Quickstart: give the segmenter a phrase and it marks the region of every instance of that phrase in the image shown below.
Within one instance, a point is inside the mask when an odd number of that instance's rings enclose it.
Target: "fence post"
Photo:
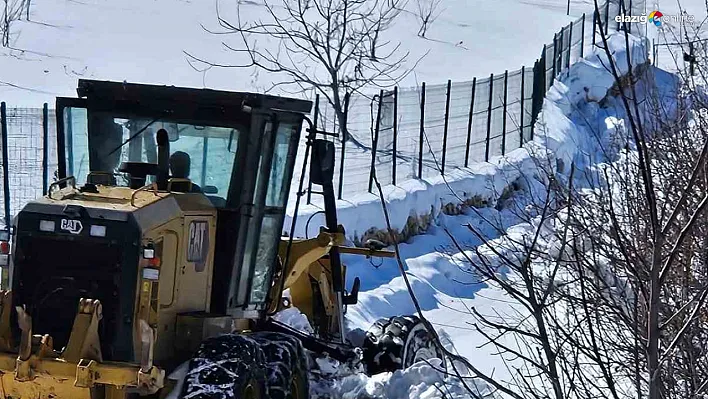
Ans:
[[[593,34],[592,43],[593,47],[595,46],[596,42],[596,38],[597,20],[597,16],[599,12],[597,9],[593,11],[593,25],[592,30]]]
[[[524,84],[525,86],[525,66],[522,66],[521,71],[521,76],[520,97],[521,101],[520,106],[520,137],[519,148],[523,147],[524,141],[524,104],[525,100],[524,98],[525,92],[524,94],[525,89]]]
[[[547,81],[547,47],[545,44],[542,51],[540,62],[542,64],[538,66],[541,70],[539,74],[540,75],[539,82],[541,82],[543,86],[540,90],[545,92],[549,87]]]
[[[580,55],[581,60],[584,56],[584,38],[586,18],[585,19],[585,14],[584,12],[582,16],[581,34],[581,38]]]
[[[398,88],[397,85],[394,89],[394,102],[393,119],[393,152],[392,175],[392,184],[396,186],[396,179],[397,157],[397,133],[398,113],[397,109],[398,103]]]
[[[546,84],[546,51],[544,46],[541,57],[534,65],[533,77],[532,98],[531,123],[530,139],[533,139],[534,133],[535,123],[543,105],[543,100],[547,89]]]
[[[571,22],[568,34],[568,54],[566,62],[566,69],[569,69],[571,61],[572,45],[573,45],[572,41],[573,35],[572,37],[573,27],[573,22]]]
[[[488,162],[489,158],[490,144],[491,120],[492,116],[493,87],[494,77],[494,73],[490,74],[489,96],[489,100],[487,114],[487,130],[486,139],[485,158],[485,162]]]
[[[379,97],[379,101],[377,109],[377,113],[376,118],[374,135],[372,145],[372,154],[370,170],[370,174],[368,188],[368,192],[371,193],[373,187],[374,173],[375,163],[377,148],[377,144],[379,136],[380,127],[381,111],[383,100],[384,91],[380,89]]]
[[[618,9],[620,15],[624,15],[624,13],[623,0],[619,0]],[[619,31],[626,27],[627,26],[623,23],[625,22],[617,22],[617,29],[615,30]]]
[[[605,20],[605,35],[608,35],[609,33],[609,12],[610,0],[606,0]]]
[[[551,85],[553,84],[552,83],[555,79],[556,74],[557,60],[557,34],[558,33],[554,34],[553,45],[553,49],[552,72],[552,76]]]
[[[556,73],[554,77],[561,73],[563,68],[563,62],[564,40],[564,31],[563,27],[560,31],[559,40],[558,39],[560,49],[559,50],[559,54],[557,54],[557,58],[553,59],[558,65],[556,69]]]
[[[346,141],[348,129],[347,130],[348,118],[348,111],[350,99],[350,93],[346,92],[344,100],[344,118],[343,125],[345,126],[340,126],[340,130],[342,130],[343,134],[341,142],[340,169],[338,189],[338,199],[342,199],[343,184],[344,176],[344,169],[345,155]]]
[[[654,37],[653,39],[652,37],[652,64],[656,66],[657,58],[657,48]]]
[[[502,130],[502,142],[501,147],[502,155],[505,155],[506,137],[506,131],[507,109],[507,104],[508,82],[508,70],[505,70],[504,77],[504,88],[503,107]]]
[[[426,85],[424,81],[422,84],[421,91],[420,129],[419,134],[419,150],[418,173],[418,178],[422,180],[422,163],[423,151],[424,129],[424,123],[425,101]]]
[[[471,141],[471,134],[473,123],[474,104],[475,100],[476,80],[474,76],[472,84],[472,92],[470,104],[470,108],[468,121],[467,132],[467,136],[465,156],[465,161],[464,166],[468,167],[469,156]]]
[[[10,198],[9,175],[8,137],[6,102],[2,102],[0,105],[0,125],[2,145],[2,159],[3,181],[3,188],[4,210],[6,230],[11,232],[12,223],[10,213]]]
[[[449,118],[450,103],[451,91],[451,80],[448,80],[447,85],[446,106],[445,111],[444,132],[443,136],[442,159],[442,163],[441,172],[443,175],[445,171],[446,155],[446,150],[448,134]]]
[[[657,65],[657,62],[659,62],[659,46],[660,45],[656,44],[656,40],[652,38],[651,40],[652,44],[654,47],[654,62],[653,60],[654,65]]]
[[[48,104],[44,102],[43,109],[43,135],[42,142],[43,140],[42,163],[42,174],[43,182],[42,180],[43,195],[47,195],[48,185],[48,156],[49,152],[48,147],[48,125],[49,121],[48,110]]]
[[[571,0],[568,0],[567,3],[567,15],[571,14],[570,13],[570,6]]]
[[[316,137],[316,133],[318,129],[319,106],[319,98],[320,100],[319,94],[316,94],[315,105],[314,115],[313,128],[315,131],[313,137]],[[311,204],[312,183],[308,176],[308,187],[307,200],[307,204]],[[313,143],[307,143],[310,145]],[[309,166],[308,169],[309,171]]]

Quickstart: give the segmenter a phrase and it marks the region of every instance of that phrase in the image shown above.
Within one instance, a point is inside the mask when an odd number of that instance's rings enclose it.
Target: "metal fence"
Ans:
[[[540,58],[531,66],[460,82],[431,85],[425,83],[415,88],[397,88],[370,96],[357,95],[346,98],[345,129],[341,129],[332,108],[317,99],[313,118],[322,130],[348,132],[350,140],[335,139],[337,150],[337,166],[335,172],[335,187],[340,200],[372,190],[372,171],[375,167],[380,183],[396,185],[407,179],[424,178],[447,173],[454,168],[468,167],[477,162],[484,162],[520,147],[533,137],[533,127],[547,91],[557,77],[561,75],[593,45],[600,45],[599,26],[605,32],[620,29],[641,33],[638,27],[614,22],[614,15],[644,12],[644,1],[608,0],[591,17],[585,15],[558,31],[550,42],[541,49]],[[57,169],[55,113],[47,107],[35,109],[7,108],[3,102],[0,120],[2,126],[0,182],[0,218],[3,226],[27,202],[44,194]],[[299,167],[292,181],[299,181]]]
[[[659,42],[652,41],[652,63],[657,66],[665,70],[689,76],[695,76],[697,72],[695,68],[697,61],[708,58],[708,38],[699,38],[693,35],[694,39],[689,41],[666,41],[665,38],[659,38]]]
[[[0,124],[2,136],[2,164],[0,181],[2,190],[1,213],[1,225],[7,226],[10,219],[20,211],[24,204],[41,196],[46,193],[48,185],[57,169],[56,131],[54,110],[50,110],[46,104],[41,108],[8,108],[4,102],[0,106]]]
[[[584,15],[555,33],[552,43],[543,46],[540,57],[533,66],[475,78],[470,81],[431,85],[424,83],[414,88],[397,88],[370,96],[357,94],[346,98],[346,132],[351,140],[341,140],[345,134],[334,140],[339,158],[334,177],[340,200],[362,192],[372,192],[373,184],[372,171],[375,167],[377,178],[383,184],[395,184],[408,179],[429,177],[445,173],[453,168],[468,167],[475,162],[484,162],[518,148],[533,137],[533,127],[547,91],[553,84],[554,80],[580,58],[599,35],[599,25],[605,33],[615,29],[614,18],[609,16],[620,6],[605,7],[591,19]],[[314,115],[320,126],[337,127],[335,113],[328,104],[322,104],[317,99],[318,108]]]

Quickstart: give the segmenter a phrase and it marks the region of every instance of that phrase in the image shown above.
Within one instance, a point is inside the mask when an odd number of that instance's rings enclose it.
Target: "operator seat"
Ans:
[[[176,151],[170,156],[169,163],[171,178],[189,179],[189,175],[191,167],[191,160],[189,154],[181,151]],[[183,182],[173,182],[171,185],[171,191],[180,192],[184,192],[201,193],[202,191],[198,185],[192,182],[190,191],[189,183]]]

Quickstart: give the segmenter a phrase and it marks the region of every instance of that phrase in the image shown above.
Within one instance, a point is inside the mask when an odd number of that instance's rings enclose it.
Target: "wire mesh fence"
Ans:
[[[601,42],[600,32],[607,34],[612,30],[617,31],[623,30],[639,36],[646,36],[647,30],[647,25],[646,21],[642,22],[638,20],[634,22],[628,22],[622,21],[623,17],[632,17],[647,16],[651,12],[647,8],[647,4],[646,0],[608,0],[599,3],[597,12],[593,13],[593,25],[595,28],[592,33],[592,41],[593,45],[599,45]]]
[[[54,110],[49,110],[46,104],[43,108],[8,108],[3,102],[2,111],[2,142],[3,162],[1,183],[4,195],[0,197],[2,209],[2,225],[7,226],[9,220],[28,202],[42,196],[47,190],[48,185],[57,169],[56,131]]]
[[[652,64],[662,69],[687,76],[695,76],[698,72],[695,68],[698,61],[708,58],[708,38],[697,38],[686,42],[679,42],[671,40],[666,40],[660,37],[659,42],[654,41],[652,44]]]
[[[395,184],[411,178],[426,178],[445,173],[453,168],[468,167],[475,162],[484,162],[518,148],[533,137],[533,126],[546,92],[557,77],[583,56],[598,26],[596,18],[591,19],[584,15],[558,31],[551,43],[544,46],[539,60],[531,67],[474,78],[470,81],[431,85],[425,83],[413,88],[396,88],[373,95],[355,94],[348,98],[346,113],[346,128],[335,142],[340,159],[335,175],[335,187],[339,187],[338,198],[345,198],[363,192],[372,192],[372,168],[376,168],[376,175],[382,184]],[[335,114],[330,105],[316,101],[319,106],[316,115],[325,125],[336,126],[324,116]],[[606,8],[602,15],[603,20],[611,20]],[[615,29],[605,22],[605,29]]]

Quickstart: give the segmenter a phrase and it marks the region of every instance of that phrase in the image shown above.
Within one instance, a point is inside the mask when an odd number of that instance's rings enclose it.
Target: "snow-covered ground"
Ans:
[[[270,84],[273,77],[262,75],[256,76],[249,70],[227,69],[212,69],[205,73],[197,72],[187,61],[184,51],[209,60],[235,64],[241,60],[222,45],[223,36],[209,34],[201,26],[217,30],[216,1],[202,2],[183,0],[33,0],[29,22],[21,21],[13,23],[11,45],[15,50],[0,49],[0,98],[11,106],[40,107],[43,102],[53,103],[54,96],[75,96],[76,79],[81,77],[99,79],[248,91],[256,91]],[[410,67],[426,54],[402,86],[415,86],[418,81],[442,83],[447,79],[462,81],[529,65],[539,56],[542,45],[551,41],[556,31],[588,10],[592,2],[588,0],[572,0],[571,15],[566,16],[566,0],[502,0],[493,2],[482,0],[446,0],[440,7],[441,15],[432,25],[425,40],[416,36],[415,2],[409,2],[408,9],[390,31],[392,40],[402,41],[402,50],[410,52]],[[254,1],[240,1],[242,11],[255,19],[263,8]],[[219,1],[222,17],[236,19],[232,7],[236,2]]]

